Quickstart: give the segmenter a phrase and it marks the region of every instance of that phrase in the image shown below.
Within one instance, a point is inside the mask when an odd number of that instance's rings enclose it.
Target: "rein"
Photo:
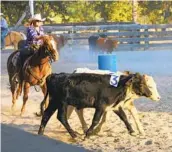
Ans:
[[[41,78],[38,77],[32,70],[31,66],[29,64],[27,67],[28,72],[36,79],[37,79],[39,85],[41,85],[43,82],[43,77]]]
[[[38,85],[42,86],[44,84],[45,80],[45,79],[48,75],[50,70],[46,72],[47,74],[41,78],[36,75],[33,71],[30,65],[28,65],[27,68],[28,72],[38,81]]]

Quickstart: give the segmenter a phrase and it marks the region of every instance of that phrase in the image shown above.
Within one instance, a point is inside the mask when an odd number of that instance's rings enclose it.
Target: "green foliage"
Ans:
[[[126,22],[128,21],[132,21],[132,3],[128,1],[115,1],[115,3],[114,1],[109,9],[110,11],[108,12],[109,16],[108,20],[111,21],[121,22],[122,21]]]
[[[14,25],[16,22],[17,24],[17,22],[23,13],[25,9],[28,4],[28,2],[24,1],[23,2],[7,1],[2,1],[1,4],[1,10],[5,16],[5,17],[7,20],[7,21],[10,25]]]
[[[87,1],[83,0],[73,1],[45,1],[37,0],[39,1],[34,1],[34,5],[35,13],[41,13],[42,16],[47,18],[46,23],[57,23],[80,22],[88,22],[103,21],[108,22],[106,21],[113,22],[129,22],[133,20],[132,10],[133,6],[131,0],[115,1],[105,1],[101,0],[97,1]],[[161,24],[172,23],[172,1],[160,1],[138,1],[137,10],[137,22],[141,24]],[[1,9],[5,16],[5,17],[10,25],[15,25],[25,10],[29,3],[28,1],[1,1]],[[23,22],[23,23],[28,20],[29,16],[27,16]]]
[[[87,1],[75,1],[70,3],[69,4],[67,9],[67,13],[69,20],[69,22],[85,22],[96,21],[99,17],[100,19],[100,17],[94,9],[94,6],[96,5],[91,5],[93,4]]]
[[[140,13],[143,18],[139,20],[141,22],[139,23],[146,24],[159,24],[172,23],[172,1],[146,1],[144,2],[139,2],[139,7],[143,9],[142,10],[141,13]]]

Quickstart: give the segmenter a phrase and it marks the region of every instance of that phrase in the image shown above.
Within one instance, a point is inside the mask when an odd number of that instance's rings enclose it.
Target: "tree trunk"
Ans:
[[[137,20],[137,7],[138,3],[137,0],[132,0],[132,14],[133,22],[135,22],[136,24]]]

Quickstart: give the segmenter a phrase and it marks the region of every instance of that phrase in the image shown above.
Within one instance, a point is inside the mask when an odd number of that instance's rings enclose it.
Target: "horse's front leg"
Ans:
[[[22,92],[22,83],[19,83],[19,85],[17,91],[16,99],[18,99],[19,95],[20,96]]]
[[[30,85],[27,81],[26,83],[25,81],[23,90],[24,92],[23,99],[23,103],[21,111],[21,115],[20,113],[21,116],[24,114],[25,110],[26,103],[28,99],[28,95],[30,87]]]

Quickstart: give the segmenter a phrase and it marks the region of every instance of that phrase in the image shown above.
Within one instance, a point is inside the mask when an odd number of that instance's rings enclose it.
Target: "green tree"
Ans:
[[[124,0],[126,1],[105,1],[101,0],[97,1],[87,1],[83,0],[75,1],[44,1],[38,0],[40,1],[34,1],[34,13],[41,13],[42,16],[47,18],[46,23],[57,23],[80,22],[102,21],[106,22],[108,21],[113,22],[130,22],[133,20],[132,11],[132,1]],[[159,24],[172,23],[172,1],[160,1],[139,1],[136,9],[137,13],[137,22],[141,24]],[[25,10],[29,3],[28,1],[1,1],[1,9],[5,16],[5,17],[10,25],[15,25]],[[29,14],[23,21],[23,23],[27,21],[29,17]]]
[[[132,3],[128,1],[117,1],[113,2],[110,9],[109,10],[108,15],[109,13],[108,18],[109,21],[114,21],[119,22],[124,21],[122,22],[132,21]]]
[[[143,8],[142,9],[141,13],[140,14],[141,18],[139,20],[140,23],[143,24],[160,24],[171,23],[172,21],[172,2],[170,1],[141,1],[143,2],[139,2],[139,7]]]
[[[1,4],[1,9],[2,13],[4,13],[6,19],[9,25],[15,25],[23,13],[26,8],[26,7],[28,4],[28,2],[26,1],[21,2],[17,1],[19,2],[11,1],[2,1]]]

